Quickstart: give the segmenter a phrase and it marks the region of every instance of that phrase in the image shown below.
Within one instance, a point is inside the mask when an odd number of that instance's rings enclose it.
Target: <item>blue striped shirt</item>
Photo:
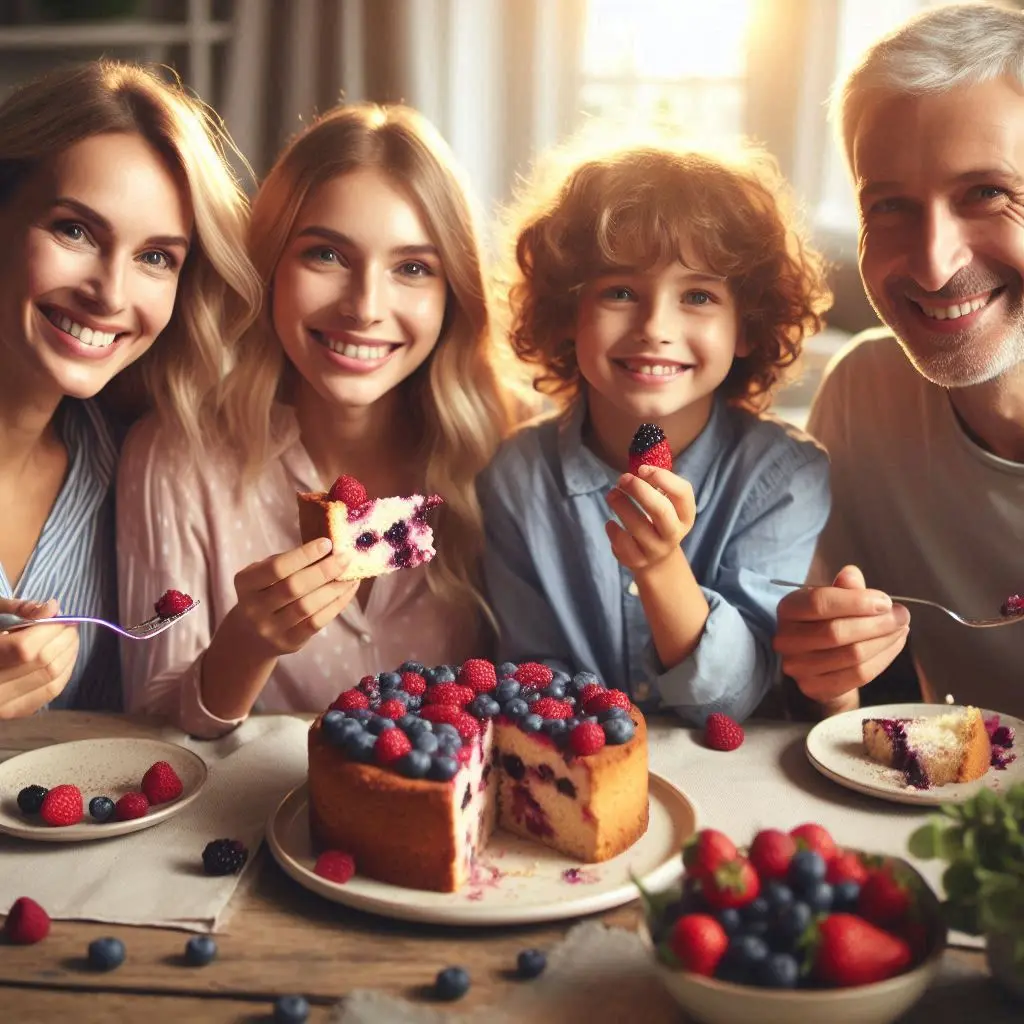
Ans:
[[[771,577],[804,580],[830,507],[828,460],[822,449],[794,428],[747,413],[717,398],[708,424],[691,445],[674,457],[673,471],[690,482],[696,498],[697,521],[681,545],[711,610],[696,650],[680,664],[667,669],[659,662],[632,574],[615,560],[604,526],[614,516],[605,497],[620,475],[582,444],[585,405],[580,401],[568,422],[550,420],[523,430],[505,443],[478,483],[486,533],[485,570],[488,597],[500,627],[499,657],[517,661],[529,657],[596,672],[609,686],[626,691],[642,709],[663,708],[697,724],[716,709],[743,720],[756,709],[779,675],[779,660],[772,650],[777,605],[785,590],[769,583]]]
[[[57,413],[57,426],[69,456],[65,480],[16,587],[12,587],[0,565],[0,595],[6,598],[41,602],[56,597],[62,613],[89,615],[117,622],[117,606],[113,486],[118,452],[114,437],[102,411],[94,402],[65,399]],[[119,711],[122,701],[116,633],[90,624],[79,625],[79,654],[68,685],[48,707]],[[0,629],[6,617],[0,615]]]

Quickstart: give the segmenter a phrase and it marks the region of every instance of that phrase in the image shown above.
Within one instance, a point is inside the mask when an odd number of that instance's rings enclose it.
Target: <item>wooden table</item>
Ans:
[[[263,847],[233,898],[225,931],[216,935],[219,956],[205,968],[184,967],[181,957],[188,934],[179,930],[66,921],[55,921],[47,941],[33,947],[4,946],[0,955],[0,1020],[18,1022],[73,1021],[80,1024],[120,1021],[228,1022],[268,1020],[272,1001],[282,993],[301,991],[313,1005],[310,1021],[328,1021],[329,1007],[354,988],[374,989],[419,1000],[439,968],[456,963],[469,969],[474,983],[459,1009],[501,1004],[519,983],[510,974],[518,952],[526,947],[552,948],[574,922],[511,928],[444,928],[400,922],[348,910],[308,892],[280,871]],[[71,712],[51,712],[25,720],[0,724],[0,759],[51,743],[98,736],[151,734],[154,728],[143,719]],[[97,974],[82,970],[85,948],[93,938],[116,933],[128,947],[127,961],[113,973]],[[640,920],[637,904],[599,916],[606,923],[631,928]],[[658,992],[644,1013],[645,1022],[678,1020]],[[945,956],[982,971],[984,957],[974,951],[949,950]]]

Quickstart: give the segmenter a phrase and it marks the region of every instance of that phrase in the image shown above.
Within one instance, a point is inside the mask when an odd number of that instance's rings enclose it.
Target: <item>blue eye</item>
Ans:
[[[83,241],[88,237],[84,227],[77,222],[65,221],[54,224],[54,230],[69,240],[74,242]]]
[[[146,266],[156,269],[173,269],[176,265],[176,260],[169,254],[161,250],[151,250],[141,254],[140,259]]]
[[[684,297],[685,301],[694,305],[705,305],[714,301],[711,294],[702,290],[693,290],[686,293]]]

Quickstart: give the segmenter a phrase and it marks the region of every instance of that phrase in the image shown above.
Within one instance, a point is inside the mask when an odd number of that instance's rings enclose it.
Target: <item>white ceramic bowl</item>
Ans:
[[[799,1022],[827,1022],[831,1024],[892,1024],[920,999],[937,974],[946,944],[946,927],[942,920],[938,901],[922,878],[925,895],[923,901],[931,935],[929,951],[923,962],[910,971],[882,982],[843,989],[806,989],[782,990],[735,984],[668,967],[655,958],[658,972],[666,988],[691,1018],[701,1024],[795,1024]],[[654,957],[650,934],[644,929],[644,937]]]

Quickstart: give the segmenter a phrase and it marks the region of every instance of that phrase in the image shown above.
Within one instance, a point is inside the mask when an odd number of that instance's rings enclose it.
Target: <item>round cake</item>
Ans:
[[[309,734],[310,829],[316,846],[351,853],[360,874],[404,887],[456,892],[471,876],[473,865],[496,827],[556,849],[580,863],[597,863],[623,852],[645,833],[648,819],[648,750],[645,718],[622,691],[606,689],[591,672],[581,672],[572,677],[535,662],[496,664],[473,658],[459,667],[406,662],[396,670],[366,677],[339,697],[312,725]]]

